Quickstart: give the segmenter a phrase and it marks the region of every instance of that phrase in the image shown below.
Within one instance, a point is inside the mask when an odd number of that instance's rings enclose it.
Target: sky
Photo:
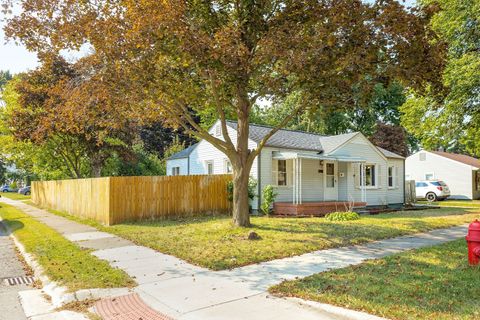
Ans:
[[[4,18],[3,14],[0,11],[0,70],[8,70],[14,74],[34,69],[38,64],[38,62],[36,54],[28,51],[24,46],[15,44],[12,40],[8,41],[5,39],[5,35],[3,29],[5,25]],[[412,5],[416,0],[405,0],[406,5]],[[371,0],[365,0],[368,1],[373,1]]]

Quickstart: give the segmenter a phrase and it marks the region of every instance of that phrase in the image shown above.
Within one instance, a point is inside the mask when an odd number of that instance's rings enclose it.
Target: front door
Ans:
[[[324,197],[326,201],[334,200],[338,200],[338,183],[337,174],[338,170],[337,165],[335,162],[330,162],[326,161],[325,164],[325,176],[324,174],[325,180],[324,184],[325,190]]]

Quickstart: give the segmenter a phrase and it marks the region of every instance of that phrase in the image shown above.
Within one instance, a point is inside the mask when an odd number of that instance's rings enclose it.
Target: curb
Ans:
[[[337,317],[349,319],[354,320],[387,320],[389,319],[369,314],[365,312],[358,311],[332,305],[298,298],[287,298],[287,300],[290,300],[300,304],[306,306],[316,309],[322,310],[324,312],[329,313]]]
[[[32,270],[36,279],[40,280],[43,286],[42,291],[51,298],[51,302],[54,307],[57,308],[61,307],[66,304],[77,301],[79,302],[91,299],[99,299],[107,297],[114,297],[124,295],[132,292],[130,288],[112,288],[102,289],[98,288],[90,289],[82,289],[75,292],[68,292],[68,289],[51,280],[48,276],[46,276],[43,267],[37,262],[33,256],[26,251],[24,245],[20,242],[7,225],[2,223],[3,220],[0,216],[0,224],[1,222],[13,240],[15,245],[18,249],[25,261]]]

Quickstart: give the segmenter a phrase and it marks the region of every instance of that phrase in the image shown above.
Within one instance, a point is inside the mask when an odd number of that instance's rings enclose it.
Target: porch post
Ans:
[[[296,158],[293,158],[292,161],[292,179],[293,177],[292,189],[293,193],[292,198],[292,203],[295,204],[296,204]]]
[[[300,158],[299,161],[299,203],[302,204],[302,168],[302,158]]]

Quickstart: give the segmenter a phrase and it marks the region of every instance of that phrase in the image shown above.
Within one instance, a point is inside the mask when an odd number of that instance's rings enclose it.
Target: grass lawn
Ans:
[[[475,218],[480,218],[479,210],[455,208],[444,208],[419,211],[410,211],[370,216],[364,216],[359,220],[347,222],[330,222],[322,218],[283,218],[251,217],[252,227],[247,229],[232,226],[230,216],[191,218],[180,220],[163,220],[126,223],[105,227],[93,221],[73,217],[57,211],[52,212],[83,223],[89,224],[103,231],[109,232],[164,253],[173,255],[192,263],[215,270],[227,269],[260,262],[297,255],[317,250],[350,245],[415,233],[471,222]],[[261,240],[247,240],[247,234],[252,229],[261,236]]]
[[[480,201],[478,200],[455,200],[451,199],[453,200],[448,200],[432,202],[430,203],[426,201],[419,201],[419,204],[429,204],[437,206],[448,207],[455,207],[476,208],[480,208]]]
[[[121,270],[112,268],[107,262],[99,259],[91,255],[88,250],[84,250],[66,239],[54,230],[32,218],[14,207],[4,204],[0,204],[0,216],[9,227],[20,242],[24,245],[27,252],[33,255],[44,269],[47,276],[52,280],[66,287],[71,291],[75,291],[80,289],[97,288],[131,287],[136,283],[125,273]]]
[[[31,196],[29,194],[28,196],[17,193],[5,192],[0,194],[3,198],[4,197],[14,200],[27,200],[31,199]]]
[[[368,261],[360,265],[314,275],[301,280],[287,281],[269,289],[273,294],[284,296],[293,296],[341,306],[366,312],[391,319],[480,319],[480,310],[478,303],[480,292],[479,279],[480,267],[468,267],[466,243],[463,239],[436,246],[410,251],[382,259]]]

